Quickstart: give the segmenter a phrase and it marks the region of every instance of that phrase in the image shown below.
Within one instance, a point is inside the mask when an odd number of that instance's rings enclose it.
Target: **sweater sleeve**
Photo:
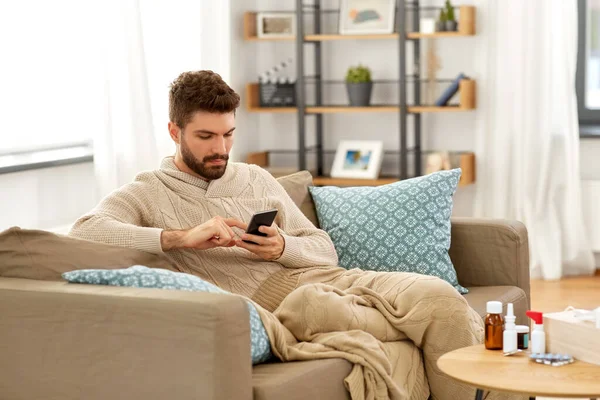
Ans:
[[[289,196],[285,190],[270,173],[261,168],[258,168],[270,195],[277,197],[283,205],[283,209],[279,211],[280,224],[279,229],[285,241],[285,247],[283,253],[277,261],[288,268],[299,268],[319,266],[338,266],[338,257],[335,248],[328,234],[324,231],[315,227],[306,217]]]
[[[162,229],[151,227],[151,220],[155,206],[150,199],[151,183],[137,181],[120,188],[108,195],[92,211],[78,219],[70,230],[69,235],[74,237],[103,243],[136,249],[156,254],[162,253],[161,238]]]

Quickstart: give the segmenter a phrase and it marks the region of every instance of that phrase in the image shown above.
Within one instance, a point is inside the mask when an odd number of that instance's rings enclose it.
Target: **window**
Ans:
[[[2,59],[0,70],[0,155],[40,149],[55,148],[91,141],[96,129],[102,129],[104,108],[104,74],[97,27],[98,15],[91,2],[76,0],[64,0],[40,1],[12,1],[0,2],[0,52]]]
[[[579,19],[577,73],[576,85],[579,113],[580,125],[600,125],[600,0],[578,0],[578,11]]]

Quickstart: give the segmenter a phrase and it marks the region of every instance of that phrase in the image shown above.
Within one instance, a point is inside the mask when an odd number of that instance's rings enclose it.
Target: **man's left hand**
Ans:
[[[259,231],[268,235],[264,237],[263,236],[253,235],[245,233],[241,236],[241,240],[236,240],[235,245],[251,252],[268,261],[274,261],[280,258],[285,248],[285,240],[280,233],[275,222],[270,226],[260,226]],[[253,241],[255,244],[245,242],[243,240]]]

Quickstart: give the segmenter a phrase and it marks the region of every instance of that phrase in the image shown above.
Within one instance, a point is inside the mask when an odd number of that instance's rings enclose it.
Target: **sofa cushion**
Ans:
[[[277,180],[284,188],[288,194],[303,213],[316,227],[319,227],[319,222],[316,214],[315,205],[308,189],[309,187],[313,186],[313,182],[312,175],[307,171],[301,171],[282,177],[277,178]]]
[[[345,400],[350,399],[349,393],[344,384],[344,380],[351,372],[352,364],[345,360],[336,358],[329,359],[280,363],[270,363],[254,366],[252,379],[253,385],[253,400],[278,400],[282,399],[291,400],[319,399],[338,400]]]
[[[62,280],[61,273],[78,269],[92,269],[96,268],[109,269],[125,268],[137,264],[176,271],[169,259],[162,255],[156,255],[142,251],[88,241],[38,230],[28,230],[14,227],[0,233],[0,277],[7,277],[46,280]]]
[[[464,296],[471,307],[483,318],[487,315],[486,308],[487,301],[499,301],[503,303],[504,310],[502,315],[506,314],[507,303],[513,303],[514,311],[516,318],[516,324],[529,325],[529,322],[525,312],[529,309],[527,297],[525,293],[521,288],[514,286],[486,286],[484,287],[468,287],[469,293]]]
[[[160,269],[152,269],[138,265],[129,268],[112,270],[101,269],[79,270],[62,273],[63,278],[70,282],[76,283],[101,285],[180,290],[226,294],[230,293],[194,275]],[[270,343],[268,336],[258,312],[252,302],[247,302],[250,318],[251,350],[252,364],[258,364],[271,358]]]
[[[320,225],[330,236],[338,253],[340,266],[348,269],[359,268],[380,271],[394,271],[411,272],[435,276],[445,280],[455,287],[460,293],[467,293],[466,289],[459,284],[455,270],[448,254],[451,238],[451,218],[453,199],[461,174],[461,169],[442,171],[385,185],[373,187],[309,187],[314,200]]]

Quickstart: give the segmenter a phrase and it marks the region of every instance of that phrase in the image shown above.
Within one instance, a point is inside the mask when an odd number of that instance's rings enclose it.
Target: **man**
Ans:
[[[359,286],[367,288],[386,298],[400,317],[393,327],[422,350],[427,378],[409,380],[404,384],[411,398],[426,398],[430,387],[432,396],[441,399],[468,398],[474,391],[442,375],[436,365],[437,358],[447,351],[481,342],[483,333],[481,319],[451,285],[437,278],[405,273],[383,273],[355,270],[347,271],[337,266],[337,256],[332,242],[325,232],[316,228],[295,205],[283,188],[269,173],[257,166],[227,161],[235,136],[235,112],[239,105],[239,96],[216,74],[210,71],[184,72],[172,83],[169,96],[169,133],[176,145],[176,156],[164,158],[159,170],[140,173],[133,183],[123,186],[105,198],[94,210],[77,221],[69,234],[80,238],[158,253],[166,253],[182,272],[194,274],[227,290],[250,298],[269,311],[274,311],[284,298],[296,288],[311,283],[325,283],[341,290]],[[259,228],[267,237],[244,234],[252,214],[273,208],[279,211],[274,225]]]

